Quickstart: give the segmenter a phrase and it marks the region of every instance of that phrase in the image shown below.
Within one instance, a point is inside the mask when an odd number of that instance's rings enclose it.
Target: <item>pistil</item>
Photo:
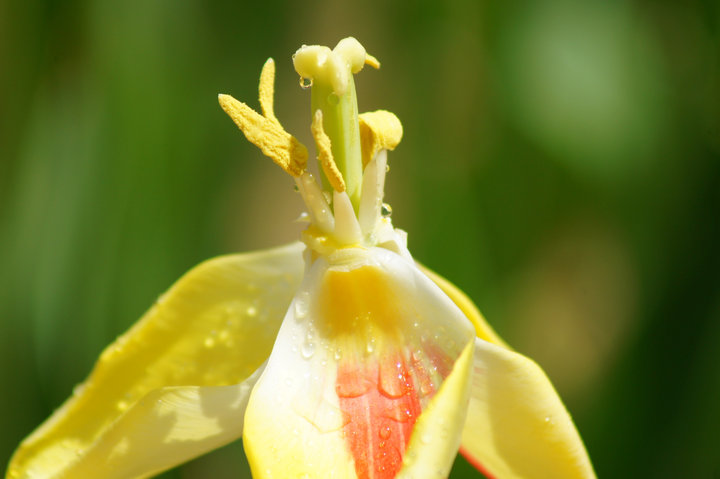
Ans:
[[[330,141],[333,162],[342,178],[345,189],[355,211],[359,209],[362,185],[363,165],[357,103],[353,75],[361,70],[365,63],[378,67],[378,61],[366,54],[365,49],[353,38],[347,38],[340,41],[334,49],[318,46],[302,46],[293,57],[295,68],[302,78],[310,80],[312,117],[316,119],[316,112],[321,110],[322,128]],[[338,181],[328,177],[326,165],[321,162],[323,187],[327,191],[337,190]]]

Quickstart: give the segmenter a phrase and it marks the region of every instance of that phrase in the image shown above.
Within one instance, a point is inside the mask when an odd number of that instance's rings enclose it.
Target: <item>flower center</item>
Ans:
[[[379,69],[379,62],[367,53],[358,41],[351,37],[340,41],[334,49],[323,46],[303,46],[293,56],[294,67],[301,77],[301,86],[311,88],[311,130],[316,146],[322,186],[307,171],[307,148],[283,128],[273,111],[274,76],[275,68],[271,58],[266,62],[260,77],[259,95],[262,115],[228,95],[219,95],[220,104],[249,140],[293,177],[307,207],[311,223],[302,238],[314,252],[323,255],[328,255],[339,249],[361,246],[375,246],[390,241],[394,232],[389,220],[382,215],[382,202],[387,161],[386,150],[395,148],[402,138],[402,126],[394,114],[383,110],[368,113],[358,114],[353,75],[361,70],[366,63]],[[403,239],[394,241],[404,250]]]

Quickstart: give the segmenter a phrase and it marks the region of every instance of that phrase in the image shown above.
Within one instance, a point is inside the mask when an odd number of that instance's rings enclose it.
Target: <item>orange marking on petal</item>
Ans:
[[[336,387],[340,406],[347,423],[344,427],[344,433],[354,460],[358,479],[391,479],[402,469],[402,458],[408,445],[414,424],[421,412],[421,406],[409,368],[401,353],[384,355],[379,361],[346,360],[339,363]],[[362,394],[355,394],[360,390],[365,390]]]
[[[462,447],[460,447],[459,451],[465,459],[488,479],[495,479],[495,476],[490,473],[475,457],[470,454]]]

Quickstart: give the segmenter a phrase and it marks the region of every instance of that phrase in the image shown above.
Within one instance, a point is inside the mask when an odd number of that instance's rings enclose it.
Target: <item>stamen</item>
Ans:
[[[333,201],[335,224],[334,236],[341,244],[354,244],[361,240],[361,229],[349,197],[346,193],[335,191],[333,197]]]
[[[274,90],[275,68],[274,60],[272,58],[268,58],[261,71],[259,86],[259,100],[264,117],[280,126],[280,124],[274,113]]]
[[[392,150],[398,145],[402,138],[403,132],[402,125],[397,117],[393,113],[383,110],[364,113],[359,115],[359,121],[363,167],[364,167],[374,158],[378,151],[383,149]]]
[[[301,195],[308,209],[313,224],[317,225],[321,230],[327,233],[332,232],[335,226],[335,219],[322,191],[311,174],[306,171],[301,175],[295,178],[296,184]]]
[[[331,149],[331,143],[330,139],[323,129],[323,124],[322,111],[318,109],[314,114],[311,129],[318,151],[318,159],[329,182],[335,191],[341,192],[345,191],[346,187],[344,180],[334,160]]]
[[[363,174],[362,193],[358,217],[359,223],[363,234],[367,234],[374,231],[375,227],[381,216],[381,208],[384,191],[385,176],[387,161],[387,157],[386,150],[380,150],[373,160],[366,167]]]
[[[271,120],[259,114],[243,103],[228,95],[220,94],[218,98],[221,106],[245,135],[248,140],[262,150],[265,155],[269,157],[285,171],[291,175],[297,177],[305,170],[308,154],[306,147],[282,128],[277,119]]]

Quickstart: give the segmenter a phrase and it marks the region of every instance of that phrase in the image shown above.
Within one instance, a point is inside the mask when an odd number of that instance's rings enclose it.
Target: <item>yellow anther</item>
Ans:
[[[325,174],[329,182],[334,189],[339,192],[345,191],[346,187],[344,180],[333,158],[330,139],[323,129],[322,111],[318,109],[313,116],[311,128],[312,134],[316,143],[318,152],[318,159]]]
[[[293,176],[300,176],[305,169],[308,153],[306,147],[300,143],[297,139],[285,131],[277,120],[266,118],[253,110],[245,104],[228,95],[220,94],[218,98],[222,108],[231,118],[244,134],[249,141],[261,149],[264,154],[269,157],[285,171]],[[261,82],[261,97],[263,97]]]
[[[383,149],[392,150],[398,145],[401,140],[403,133],[403,128],[398,118],[392,112],[382,110],[371,112],[367,112],[359,115],[359,121],[363,167],[364,167],[374,158],[377,152]]]
[[[364,62],[365,64],[370,66],[375,69],[379,69],[380,67],[380,62],[375,57],[371,55],[366,53],[366,56]]]
[[[275,68],[274,60],[272,58],[268,58],[261,71],[259,86],[259,100],[264,118],[274,122],[280,124],[274,113],[274,90]]]

